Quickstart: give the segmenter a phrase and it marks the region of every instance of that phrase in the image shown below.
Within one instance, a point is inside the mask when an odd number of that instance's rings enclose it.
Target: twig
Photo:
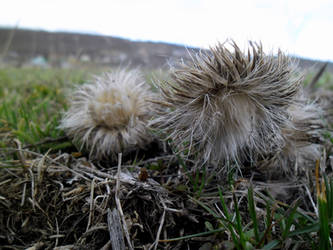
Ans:
[[[156,250],[158,246],[159,241],[161,232],[164,224],[166,211],[166,206],[164,202],[162,200],[161,202],[163,205],[164,210],[161,218],[160,223],[156,237],[155,241],[154,242],[150,247],[149,250],[153,248],[154,246],[154,250]]]
[[[312,196],[307,186],[305,184],[304,187],[306,191],[306,193],[307,193],[310,200],[312,206],[313,206],[316,216],[318,216],[318,210],[316,205],[312,198]]]
[[[184,213],[184,209],[175,209],[167,207],[164,207],[165,211],[167,211],[175,213],[183,214]]]
[[[109,250],[111,246],[111,242],[109,241],[99,250]],[[112,249],[114,249],[113,246]]]
[[[101,230],[105,231],[107,229],[107,225],[106,227],[105,223],[101,223],[103,224],[98,224],[94,226],[90,227],[90,229],[81,235],[79,239],[78,238],[77,242],[82,242],[82,239],[85,238],[92,233],[96,231]],[[77,225],[76,223],[73,228]]]
[[[25,202],[26,192],[27,183],[25,182],[23,186],[23,188],[21,200],[21,207],[23,207]]]
[[[143,165],[154,162],[161,160],[165,160],[170,159],[170,160],[174,158],[177,159],[176,156],[172,155],[164,155],[166,156],[161,156],[153,158],[143,161],[139,162],[138,165]]]
[[[32,168],[29,168],[29,172],[31,176],[31,199],[33,207],[34,212],[35,210],[35,203],[36,205],[35,198],[35,191],[34,193],[35,189],[34,180],[34,175],[31,169]]]
[[[117,176],[114,176],[96,169],[90,168],[86,166],[82,165],[78,165],[76,170],[83,174],[88,175],[91,173],[97,178],[98,177],[107,178],[111,180],[115,180],[124,183],[138,187],[140,187],[146,190],[155,191],[160,193],[164,193],[167,192],[159,183],[150,178],[148,178],[146,182],[141,182],[131,175],[124,173],[117,173]]]
[[[55,218],[56,225],[56,229],[57,235],[60,235],[59,231],[59,227],[57,218]],[[56,237],[55,247],[59,246],[58,245],[59,237]]]
[[[37,180],[38,182],[36,183],[40,183],[42,182],[42,178],[44,171],[45,167],[43,170],[45,160],[47,156],[51,150],[50,148],[40,160],[37,165]]]
[[[118,163],[117,178],[116,182],[115,199],[116,203],[122,222],[123,228],[127,241],[129,249],[134,250],[133,246],[132,246],[128,230],[127,226],[123,212],[119,197],[120,178],[121,168],[122,153],[119,153],[118,156]]]
[[[45,245],[46,244],[42,242],[38,242],[36,243],[32,246],[28,248],[25,249],[27,250],[36,250],[43,249]],[[13,249],[15,249],[14,247]],[[54,249],[56,249],[55,247]]]
[[[104,179],[95,175],[93,174],[95,173],[88,173],[93,171],[89,171],[91,170],[87,168],[87,171],[79,169],[75,169],[79,172],[77,173],[82,173],[82,175],[87,176],[91,179],[94,179],[100,181],[104,181]]]
[[[21,142],[17,139],[15,139],[13,140],[16,145],[17,145],[18,149],[18,156],[20,161],[22,165],[23,166],[27,166],[26,161],[24,155],[22,151],[22,146]]]
[[[90,201],[90,210],[88,220],[87,229],[86,227],[86,232],[87,232],[90,226],[93,213],[93,209],[94,201],[93,197],[94,193],[95,179],[96,178],[94,178],[91,183]]]
[[[107,213],[107,219],[109,232],[110,236],[110,240],[112,245],[112,249],[117,249],[121,250],[125,249],[125,245],[123,237],[123,232],[122,230],[120,218],[118,210],[115,207],[111,212],[110,208],[108,208]]]

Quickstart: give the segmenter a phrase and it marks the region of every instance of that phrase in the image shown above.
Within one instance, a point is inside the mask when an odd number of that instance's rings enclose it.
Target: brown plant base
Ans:
[[[82,157],[76,158],[69,154],[39,155],[27,150],[19,150],[25,155],[23,167],[21,161],[13,162],[17,164],[10,168],[0,168],[0,245],[5,249],[24,249],[33,246],[37,249],[62,249],[55,247],[67,246],[67,249],[110,249],[109,227],[107,219],[108,209],[119,209],[118,198],[123,214],[132,246],[136,249],[146,249],[161,240],[158,244],[158,249],[197,249],[204,245],[212,247],[223,247],[228,238],[226,233],[213,234],[184,240],[168,241],[168,239],[207,231],[206,222],[218,228],[215,218],[204,209],[196,200],[197,199],[212,209],[219,203],[218,188],[222,189],[229,205],[232,204],[230,187],[231,181],[239,200],[245,195],[251,181],[255,190],[263,195],[268,195],[267,191],[282,202],[290,204],[297,198],[301,198],[301,207],[311,211],[303,183],[308,182],[304,176],[292,181],[270,181],[258,170],[255,176],[252,171],[242,176],[235,173],[230,181],[226,176],[200,169],[190,172],[185,171],[183,164],[190,168],[194,166],[190,160],[183,162],[173,155],[162,155],[134,164],[122,161],[119,174],[117,165],[104,170]],[[202,185],[202,180],[206,180],[201,194],[192,182],[196,176],[200,176],[197,186]],[[249,220],[245,198],[240,204],[244,219]],[[16,155],[19,151],[14,148],[6,152]],[[146,178],[139,177],[146,170]],[[258,201],[258,207],[264,206]]]

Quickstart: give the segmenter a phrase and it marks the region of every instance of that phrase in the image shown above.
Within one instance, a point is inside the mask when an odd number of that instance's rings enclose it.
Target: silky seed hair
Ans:
[[[306,96],[299,96],[296,102],[287,109],[293,126],[285,127],[282,132],[285,141],[284,146],[275,152],[262,163],[258,164],[269,169],[277,168],[282,169],[286,172],[291,172],[298,169],[303,169],[309,166],[315,166],[315,161],[321,158],[324,141],[323,135],[326,127],[323,117],[325,113],[320,105]]]
[[[171,139],[176,148],[189,156],[193,155],[204,161],[213,161],[217,162],[229,160],[238,160],[249,157],[254,152],[261,154],[267,154],[283,147],[285,143],[282,133],[284,128],[292,126],[288,108],[294,101],[300,87],[300,78],[295,76],[292,61],[279,50],[276,56],[269,54],[265,54],[261,44],[250,42],[247,52],[242,52],[235,42],[220,43],[208,51],[202,51],[194,55],[191,62],[182,62],[172,69],[172,80],[157,83],[161,91],[161,100],[159,104],[166,109],[150,124],[162,130],[167,138]]]
[[[82,148],[87,149],[90,153],[90,158],[95,159],[101,159],[107,157],[114,156],[121,152],[127,153],[137,148],[143,148],[152,141],[152,136],[147,128],[147,124],[153,113],[153,105],[151,101],[154,98],[149,86],[145,83],[139,71],[135,70],[127,71],[123,69],[104,74],[100,76],[96,76],[92,82],[78,87],[74,92],[70,101],[69,109],[63,116],[60,126],[72,140]]]

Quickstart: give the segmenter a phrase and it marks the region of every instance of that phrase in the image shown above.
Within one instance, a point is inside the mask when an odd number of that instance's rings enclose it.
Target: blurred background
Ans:
[[[290,1],[286,0],[276,1],[254,0],[249,1],[195,0],[171,0],[167,1],[145,0],[113,0],[79,1],[11,0],[2,3],[0,19],[0,64],[18,67],[30,66],[71,68],[80,65],[100,65],[108,67],[123,65],[138,66],[151,69],[164,67],[175,59],[189,58],[188,51],[209,48],[217,43],[232,39],[236,41],[240,47],[245,48],[248,40],[261,41],[266,52],[276,52],[279,47],[291,56],[299,58],[301,68],[317,67],[322,62],[333,61],[333,36],[331,32],[333,25],[333,0],[304,1],[298,0]],[[333,72],[332,64],[328,64],[327,70]]]

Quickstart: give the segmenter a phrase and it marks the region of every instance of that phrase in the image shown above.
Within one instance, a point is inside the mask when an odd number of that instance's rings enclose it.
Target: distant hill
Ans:
[[[63,60],[67,59],[78,60],[82,61],[113,66],[124,65],[140,66],[150,68],[159,68],[165,66],[169,60],[182,57],[189,58],[188,52],[185,47],[181,46],[164,43],[144,42],[137,42],[115,37],[94,35],[59,32],[50,32],[18,29],[14,31],[2,28],[0,31],[0,53],[5,50],[7,60],[13,60],[18,59],[24,62],[34,57],[41,56],[47,60],[54,63],[58,63]],[[9,47],[8,43],[11,39]]]
[[[19,66],[30,61],[34,58],[38,57],[43,59],[53,66],[60,66],[69,62],[75,61],[112,66],[126,65],[139,66],[146,68],[160,68],[166,66],[168,62],[179,58],[190,59],[188,50],[193,50],[198,51],[198,48],[186,48],[183,46],[157,42],[139,42],[115,37],[74,33],[60,32],[51,32],[21,29],[14,30],[5,28],[0,28],[0,56],[7,62],[15,62]],[[320,66],[323,62],[312,60],[299,58],[299,65],[302,69],[315,68]],[[326,69],[333,73],[333,64],[331,62]]]

